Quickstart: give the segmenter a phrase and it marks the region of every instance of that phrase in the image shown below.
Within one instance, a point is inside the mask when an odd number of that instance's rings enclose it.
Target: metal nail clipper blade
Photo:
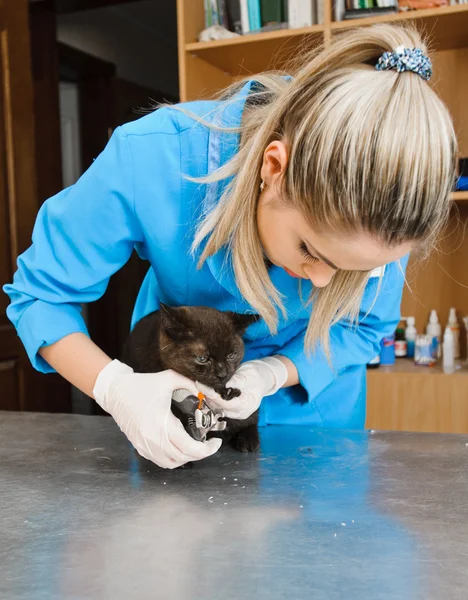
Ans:
[[[224,415],[223,411],[218,409],[210,409],[205,402],[205,396],[199,392],[198,398],[188,390],[184,389],[178,389],[173,392],[171,409],[173,413],[182,423],[186,431],[193,439],[203,442],[210,431],[223,431],[226,427],[226,423],[223,419]]]

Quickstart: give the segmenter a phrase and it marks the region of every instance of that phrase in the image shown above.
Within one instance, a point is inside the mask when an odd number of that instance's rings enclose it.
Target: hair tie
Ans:
[[[416,73],[426,81],[430,79],[432,75],[432,64],[430,59],[424,54],[420,48],[407,48],[400,46],[394,50],[385,52],[379,59],[375,67],[378,71],[389,70],[395,70],[398,72],[411,71]]]

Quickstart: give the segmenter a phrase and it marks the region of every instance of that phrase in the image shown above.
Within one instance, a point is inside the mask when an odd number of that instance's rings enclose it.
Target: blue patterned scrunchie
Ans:
[[[375,68],[380,71],[387,70],[395,70],[398,72],[410,71],[416,73],[426,81],[430,79],[432,75],[432,64],[430,59],[424,54],[420,48],[407,48],[400,46],[390,52],[385,52],[380,58]]]

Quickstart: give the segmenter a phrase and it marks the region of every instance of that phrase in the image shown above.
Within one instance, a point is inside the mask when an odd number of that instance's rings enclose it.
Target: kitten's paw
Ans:
[[[225,400],[230,400],[241,395],[241,391],[239,389],[235,388],[226,388],[226,393],[224,397]]]
[[[225,386],[221,386],[213,389],[220,395],[222,399],[226,400],[230,400],[234,398],[239,396],[241,394],[240,390],[239,390],[235,388],[226,388]]]
[[[260,441],[257,426],[252,426],[241,430],[233,439],[232,442],[233,447],[237,450],[244,453],[253,452],[257,452],[260,447]]]

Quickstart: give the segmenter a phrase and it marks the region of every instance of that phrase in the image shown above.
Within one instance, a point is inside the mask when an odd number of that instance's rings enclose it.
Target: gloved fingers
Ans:
[[[175,458],[174,451],[177,451],[179,457],[184,457],[186,462],[203,459],[217,452],[221,446],[222,440],[213,438],[205,442],[200,442],[192,438],[185,430],[180,421],[174,417],[174,421],[170,420],[168,424],[168,438],[173,450],[170,450],[170,456]]]
[[[254,410],[250,410],[246,403],[245,398],[241,393],[241,395],[230,400],[224,400],[215,392],[210,388],[201,384],[198,384],[200,390],[206,397],[206,404],[212,409],[221,409],[227,418],[240,419],[246,418],[255,411]]]
[[[231,419],[237,419],[242,420],[247,418],[257,409],[251,407],[243,401],[239,401],[239,397],[229,401],[220,400],[222,402],[212,401],[207,396],[206,402],[209,407],[213,409],[222,409],[224,417]]]
[[[197,444],[202,447],[203,451],[197,456],[192,458],[192,460],[200,460],[206,458],[215,454],[220,448],[222,444],[222,440],[219,438],[212,438],[203,442],[198,442],[193,440],[195,444]]]
[[[203,393],[206,397],[208,399],[212,400],[216,402],[225,402],[217,392],[212,388],[208,386],[197,381],[196,385],[199,391]]]
[[[255,412],[256,408],[252,408],[254,409],[245,410],[229,411],[225,411],[225,417],[229,419],[242,420],[244,420],[248,418]]]
[[[205,395],[207,404],[210,408],[214,409],[218,408],[224,411],[235,410],[239,403],[240,396],[232,398],[231,400],[225,400],[216,392],[211,388],[201,383],[197,382],[197,385],[200,391]]]
[[[240,389],[242,392],[246,388],[247,384],[247,377],[242,372],[238,370],[234,374],[231,378],[226,384],[226,387],[235,388]],[[242,368],[242,364],[240,368]]]
[[[167,421],[162,429],[155,431],[147,427],[148,423],[145,423],[144,429],[140,431],[135,446],[139,454],[163,468],[173,469],[193,459],[188,456],[186,456],[178,450],[170,443],[169,432],[169,423],[173,420],[177,424],[182,425],[171,412],[167,417]]]
[[[173,465],[166,468],[174,468],[190,462],[201,460],[215,453],[221,445],[221,440],[215,440],[213,439],[203,443],[195,441],[198,444],[203,448],[203,452],[200,456],[200,453],[196,454],[191,452],[187,453],[177,448],[170,440],[164,447],[165,456],[172,461]],[[210,443],[216,441],[217,443],[214,444]]]
[[[154,463],[158,466],[162,468],[169,469],[173,469],[181,465],[177,461],[170,457],[159,452],[156,457],[149,447],[144,448],[134,446],[139,455],[148,460]]]
[[[169,441],[164,444],[163,450],[165,454],[166,458],[170,460],[172,465],[167,468],[176,468],[181,466],[189,462],[196,460],[180,451],[179,449],[172,445],[170,441]]]
[[[225,408],[223,408],[224,416],[228,418],[243,420],[249,417],[258,407],[259,403],[253,395],[246,393],[244,393],[228,402]]]
[[[192,394],[196,396],[198,395],[199,388],[195,382],[185,377],[174,371],[171,370],[169,371],[171,380],[171,385],[173,390],[178,389],[186,389]]]
[[[215,394],[214,397],[209,394],[202,390],[201,390],[204,394],[206,399],[205,401],[209,408],[214,409],[220,409],[225,412],[233,408],[233,404],[237,399],[236,397],[231,400],[227,401],[222,399],[219,395]]]

